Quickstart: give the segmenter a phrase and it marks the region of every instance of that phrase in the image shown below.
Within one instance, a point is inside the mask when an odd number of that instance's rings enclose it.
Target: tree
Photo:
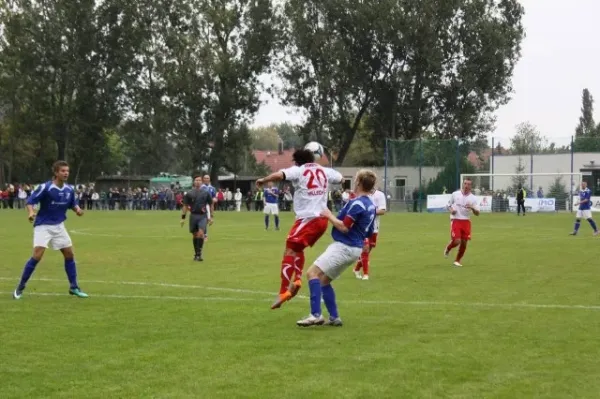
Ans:
[[[568,196],[568,190],[566,186],[563,182],[562,176],[556,176],[553,182],[546,193],[546,197],[550,198],[554,198],[557,200],[565,200]]]
[[[193,0],[202,17],[197,22],[203,35],[201,45],[204,50],[204,61],[210,66],[209,71],[213,80],[210,86],[210,104],[205,120],[210,140],[213,144],[209,159],[209,167],[211,178],[215,181],[222,165],[223,153],[228,145],[226,132],[247,121],[258,111],[260,88],[259,76],[270,69],[280,38],[280,22],[271,0]]]
[[[278,149],[278,145],[280,141],[280,138],[274,125],[266,127],[259,127],[251,129],[249,133],[252,141],[252,148],[256,150],[271,151],[275,151]]]
[[[527,176],[524,175],[526,169],[523,160],[519,156],[517,165],[515,167],[515,175],[511,176],[512,188],[515,191],[520,188],[525,188],[525,184],[527,180]]]
[[[577,137],[593,137],[598,135],[593,115],[594,109],[593,107],[594,101],[593,97],[590,92],[586,87],[582,93],[582,105],[581,110],[582,114],[579,119],[579,124],[577,125],[575,133]]]
[[[547,139],[541,135],[536,126],[528,122],[524,122],[516,125],[516,133],[511,139],[511,153],[518,155],[540,153],[542,153],[549,148]]]
[[[434,132],[436,138],[448,139],[457,135],[461,139],[478,137],[489,132],[494,122],[493,113],[499,106],[507,102],[511,88],[510,81],[514,67],[520,56],[520,44],[524,34],[522,23],[523,7],[515,0],[496,2],[482,0],[438,2],[432,0],[393,2],[387,12],[392,18],[387,35],[396,58],[389,78],[380,83],[373,108],[374,144],[381,146],[386,137],[418,138],[425,130]]]
[[[283,124],[273,125],[276,130],[279,137],[283,143],[284,149],[294,149],[302,147],[307,141],[304,141],[297,126],[294,126],[288,123],[281,123]]]

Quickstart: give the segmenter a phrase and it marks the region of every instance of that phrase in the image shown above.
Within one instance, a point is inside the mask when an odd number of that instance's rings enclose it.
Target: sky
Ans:
[[[525,10],[523,21],[526,32],[526,36],[522,43],[522,53],[513,75],[513,92],[511,101],[496,112],[496,130],[492,133],[496,141],[508,146],[510,137],[514,134],[515,126],[522,122],[531,122],[551,142],[563,145],[569,142],[581,114],[581,95],[584,88],[588,88],[594,97],[600,99],[600,29],[597,24],[600,13],[600,0],[522,0]],[[265,94],[261,97],[264,103],[255,119],[254,126],[259,126],[283,122],[300,123],[303,117],[298,111],[281,106],[277,100]],[[600,122],[600,103],[596,103],[595,117],[596,123]],[[272,82],[272,78],[267,76],[262,79],[266,83]]]

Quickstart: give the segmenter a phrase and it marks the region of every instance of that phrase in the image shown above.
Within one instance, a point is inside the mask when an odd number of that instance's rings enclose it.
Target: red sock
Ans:
[[[369,273],[369,252],[364,252],[364,250],[361,254],[361,262],[363,270],[363,275],[368,275]]]
[[[446,252],[450,252],[453,248],[457,247],[460,244],[457,241],[453,240],[447,245],[446,250]]]
[[[354,269],[355,273],[356,272],[360,271],[362,267],[362,263],[361,259],[359,259]],[[362,254],[361,257],[362,259]]]
[[[456,262],[460,262],[465,253],[467,248],[467,244],[465,243],[461,243],[460,245],[456,259]]]
[[[295,268],[294,263],[294,259],[295,260],[293,256],[284,256],[282,261],[281,268],[281,279],[280,294],[285,293],[289,288],[290,282]]]
[[[303,252],[298,252],[297,254],[296,252],[295,263],[295,280],[301,279],[305,262],[305,257]]]

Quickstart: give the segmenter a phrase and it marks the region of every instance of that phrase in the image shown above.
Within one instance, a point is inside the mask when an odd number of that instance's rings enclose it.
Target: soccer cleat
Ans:
[[[18,300],[22,298],[23,290],[21,290],[18,288],[16,289],[15,289],[12,296],[13,296],[13,299]]]
[[[325,321],[324,325],[338,327],[344,326],[343,325],[342,319],[338,317],[336,318],[334,318],[330,316],[328,320],[326,321]]]
[[[83,292],[78,288],[74,288],[69,290],[69,294],[80,298],[88,298],[89,296],[89,295]]]
[[[369,276],[368,275],[364,275],[362,278],[363,281],[369,280]]]
[[[447,248],[447,246],[444,250],[444,254],[443,252],[445,258],[447,258],[448,257],[450,252]]]
[[[292,298],[292,294],[289,290],[282,294],[279,294],[276,301],[270,306],[272,310],[280,308],[284,302],[288,301]]]
[[[302,286],[302,282],[301,279],[296,279],[291,286],[289,291],[291,294],[291,295],[290,299],[296,296],[300,290]]]
[[[300,320],[296,322],[297,326],[304,327],[308,327],[313,326],[322,325],[326,322],[322,315],[317,316],[311,315],[310,315],[304,319]]]
[[[281,228],[277,227],[276,226],[275,231],[279,231],[280,229]]]
[[[362,279],[362,275],[360,271],[356,271],[355,269],[354,273],[356,278],[358,279]]]
[[[600,233],[600,231],[595,231],[593,234],[593,236],[598,236]]]
[[[570,233],[569,234],[569,235],[574,236],[578,235],[577,234],[576,232],[572,232]]]
[[[462,267],[462,264],[460,262],[456,261],[453,263],[453,266],[458,267]]]

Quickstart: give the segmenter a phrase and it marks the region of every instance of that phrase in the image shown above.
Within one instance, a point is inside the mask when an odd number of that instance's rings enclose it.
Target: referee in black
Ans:
[[[516,199],[517,203],[517,217],[518,215],[519,217],[521,209],[523,212],[523,216],[525,216],[525,199],[526,193],[525,188],[524,190],[520,184],[517,191]]]
[[[202,249],[203,249],[205,233],[207,225],[212,225],[213,220],[210,211],[213,200],[209,190],[201,189],[202,183],[202,176],[195,176],[192,189],[185,194],[181,218],[182,228],[189,210],[191,214],[189,222],[189,226],[190,232],[193,236],[193,243],[195,254],[194,261],[202,261]]]

